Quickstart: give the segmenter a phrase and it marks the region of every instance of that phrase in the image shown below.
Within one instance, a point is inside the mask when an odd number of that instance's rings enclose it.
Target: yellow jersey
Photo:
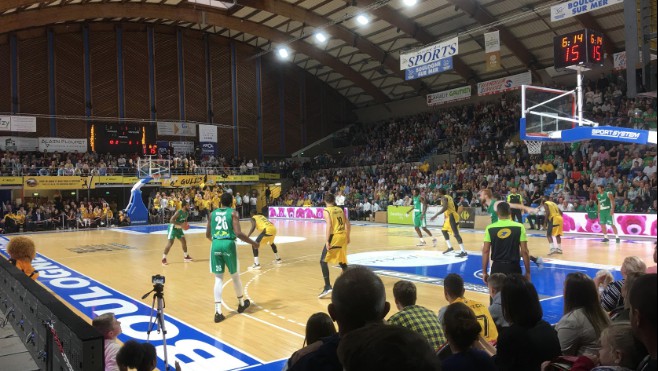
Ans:
[[[259,231],[265,231],[266,234],[271,235],[275,235],[277,230],[276,229],[276,228],[265,216],[261,215],[255,215],[251,217],[255,221],[256,225],[256,229]]]
[[[493,342],[497,341],[498,333],[496,325],[488,309],[488,306],[478,302],[466,299],[462,297],[463,298],[458,298],[452,303],[459,302],[466,304],[473,311],[476,317],[482,328],[481,335],[489,342]]]
[[[345,223],[345,216],[343,210],[339,207],[336,206],[326,207],[325,209],[328,213],[330,217],[332,227],[331,234],[335,235],[342,234],[342,235],[346,234]]]
[[[546,201],[545,203],[546,213],[547,220],[551,220],[554,216],[561,216],[560,211],[558,207],[554,202],[550,201]]]
[[[446,205],[442,205],[445,209],[445,214],[448,215],[453,214],[457,214],[457,210],[455,210],[455,203],[452,196],[446,194],[446,195],[443,196],[445,199],[447,203]]]

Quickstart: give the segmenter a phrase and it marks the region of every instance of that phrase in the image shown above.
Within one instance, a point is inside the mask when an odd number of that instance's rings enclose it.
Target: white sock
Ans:
[[[223,281],[222,275],[216,273],[215,277],[214,294],[215,308],[216,312],[221,314],[221,303],[222,299]]]
[[[464,252],[465,252],[465,248],[462,242],[461,244],[460,242],[459,246],[461,251]]]
[[[279,253],[276,253],[274,254],[276,259],[279,260],[280,258],[278,254]]]
[[[166,259],[167,255],[165,254],[163,254],[162,258],[165,259]]]
[[[255,265],[259,265],[259,257],[254,257],[254,263]]]
[[[240,277],[239,273],[235,272],[237,273],[231,275],[231,276],[236,294],[240,302],[240,305],[244,305],[243,296],[243,288]]]
[[[446,240],[446,244],[448,247],[448,249],[452,249],[452,246],[450,241],[448,240]]]
[[[557,236],[552,236],[552,238],[554,246],[557,245],[559,246],[560,245],[557,240]]]
[[[189,256],[188,252],[184,252],[184,257],[186,258],[190,257]]]
[[[561,250],[561,244],[557,244],[558,251],[559,250]]]
[[[607,233],[608,232],[604,232],[603,234],[605,240],[606,239],[608,238]]]
[[[420,239],[419,237],[419,242],[421,243],[425,243],[425,240],[421,237]]]
[[[553,243],[549,243],[549,250],[554,250],[554,244]]]

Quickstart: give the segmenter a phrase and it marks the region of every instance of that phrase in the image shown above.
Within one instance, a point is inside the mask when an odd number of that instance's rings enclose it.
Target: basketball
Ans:
[[[189,230],[190,226],[188,222],[184,222],[182,225],[182,229],[185,230]]]

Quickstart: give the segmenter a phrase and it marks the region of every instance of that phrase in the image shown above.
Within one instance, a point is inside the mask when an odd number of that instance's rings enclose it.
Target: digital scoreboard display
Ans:
[[[583,66],[602,65],[604,61],[603,42],[603,35],[598,32],[586,29],[581,30],[562,35],[554,37],[554,68],[564,68],[574,66]]]
[[[147,125],[127,123],[113,124],[94,123],[90,130],[91,141],[94,151],[101,153],[137,153],[149,155],[157,154],[157,147],[154,140],[154,130]]]

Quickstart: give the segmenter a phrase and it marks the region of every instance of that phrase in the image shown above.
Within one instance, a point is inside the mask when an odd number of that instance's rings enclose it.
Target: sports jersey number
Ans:
[[[482,327],[484,335],[485,338],[489,336],[488,320],[486,316],[484,315],[479,315],[475,317],[477,318],[477,319],[480,323]]]
[[[337,223],[338,221],[338,226],[337,230],[339,231],[343,231],[345,229],[344,222],[342,217],[336,217]]]
[[[216,225],[215,229],[218,230],[228,230],[228,225],[226,219],[227,218],[223,215],[216,215],[215,220]]]

